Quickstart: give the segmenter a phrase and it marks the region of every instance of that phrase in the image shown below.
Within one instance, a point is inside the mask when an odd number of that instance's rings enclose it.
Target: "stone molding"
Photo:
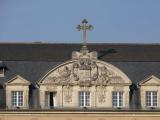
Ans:
[[[154,75],[151,75],[149,76],[143,80],[139,82],[139,86],[160,86],[160,79]]]
[[[31,84],[30,81],[29,81],[25,79],[19,75],[17,75],[11,79],[4,84],[8,86],[9,85],[14,85],[12,86],[17,85],[25,85],[29,86]],[[16,81],[17,80],[19,81]]]

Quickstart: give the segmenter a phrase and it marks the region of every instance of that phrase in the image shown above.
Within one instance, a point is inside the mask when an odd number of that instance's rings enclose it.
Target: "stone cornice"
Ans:
[[[87,117],[96,116],[94,117],[99,116],[103,117],[101,116],[105,117],[107,116],[114,117],[112,116],[117,117],[119,116],[124,117],[134,117],[139,116],[144,117],[149,116],[147,117],[151,116],[160,117],[160,110],[156,111],[155,110],[153,111],[145,111],[141,110],[133,111],[127,110],[123,111],[119,110],[121,111],[100,111],[96,110],[90,111],[75,111],[77,110],[69,111],[71,110],[65,111],[61,110],[57,111],[49,110],[50,111],[44,110],[37,110],[39,111],[33,110],[35,111],[31,110],[27,110],[29,111],[25,110],[24,111],[22,110],[15,110],[17,111],[13,110],[14,111],[10,110],[5,111],[7,110],[3,111],[0,111],[0,116],[3,115],[3,116],[6,115],[22,116],[29,115],[38,115],[39,117],[41,116],[45,117],[43,116],[47,115],[45,116],[49,115],[53,115],[54,117],[57,116],[64,116],[62,117],[71,116],[69,117],[75,116],[79,116],[83,115],[83,116],[87,115]]]

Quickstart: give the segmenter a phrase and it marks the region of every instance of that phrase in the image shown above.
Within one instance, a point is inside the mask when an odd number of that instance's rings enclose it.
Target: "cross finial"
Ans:
[[[85,19],[82,20],[82,25],[78,25],[77,28],[78,31],[82,30],[83,32],[83,41],[82,50],[87,50],[87,46],[86,37],[86,31],[89,30],[93,30],[93,26],[91,25],[89,25],[87,26],[88,21]]]

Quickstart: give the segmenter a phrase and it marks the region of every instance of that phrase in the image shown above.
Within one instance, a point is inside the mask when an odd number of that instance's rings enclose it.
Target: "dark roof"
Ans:
[[[52,68],[61,63],[70,59],[71,59],[72,50],[73,51],[78,51],[82,48],[80,44],[44,44],[30,43],[26,44],[22,43],[1,43],[0,46],[0,62],[6,69],[5,77],[0,78],[5,80],[0,80],[0,83],[5,81],[5,82],[10,79],[16,75],[20,75],[25,78],[29,80],[34,84],[36,82]],[[160,45],[144,44],[143,45],[137,44],[89,44],[88,47],[91,51],[96,50],[94,51],[98,51],[98,55],[101,60],[108,62],[116,66],[120,69],[131,79],[133,83],[138,83],[139,81],[144,79],[150,75],[156,75],[154,76],[160,77],[160,55],[158,51],[160,51]]]
[[[6,67],[5,73],[5,77],[0,77],[0,84],[3,84],[12,78],[17,75],[19,75],[30,81],[33,85],[34,84],[44,76],[48,71],[52,69],[56,66],[62,63],[63,62],[59,62],[41,61],[4,61],[4,63]],[[121,70],[131,79],[133,83],[137,84],[139,81],[143,80],[147,77],[151,75],[154,75],[160,78],[160,62],[109,62],[112,64],[117,67]]]
[[[4,61],[0,61],[0,68],[6,68],[4,63],[2,62]]]
[[[79,51],[81,48],[81,44],[58,44],[30,43],[1,43],[0,46],[0,60],[5,60],[14,61],[18,60],[27,61],[65,61],[71,58],[71,55],[72,51]],[[100,43],[90,44],[89,43],[88,47],[90,51],[97,51],[98,53],[99,59],[106,61],[160,61],[160,57],[159,53],[160,49],[160,45],[158,44],[109,44],[103,43],[105,44]]]

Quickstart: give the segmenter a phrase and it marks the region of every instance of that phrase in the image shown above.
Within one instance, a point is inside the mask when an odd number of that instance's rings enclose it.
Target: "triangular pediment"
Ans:
[[[22,77],[18,75],[17,75],[11,79],[7,82],[6,81],[6,85],[30,85],[30,82]]]
[[[144,84],[144,86],[147,85],[160,85],[160,79],[157,77],[153,75],[152,75],[148,77],[139,83],[139,85],[143,86]]]

